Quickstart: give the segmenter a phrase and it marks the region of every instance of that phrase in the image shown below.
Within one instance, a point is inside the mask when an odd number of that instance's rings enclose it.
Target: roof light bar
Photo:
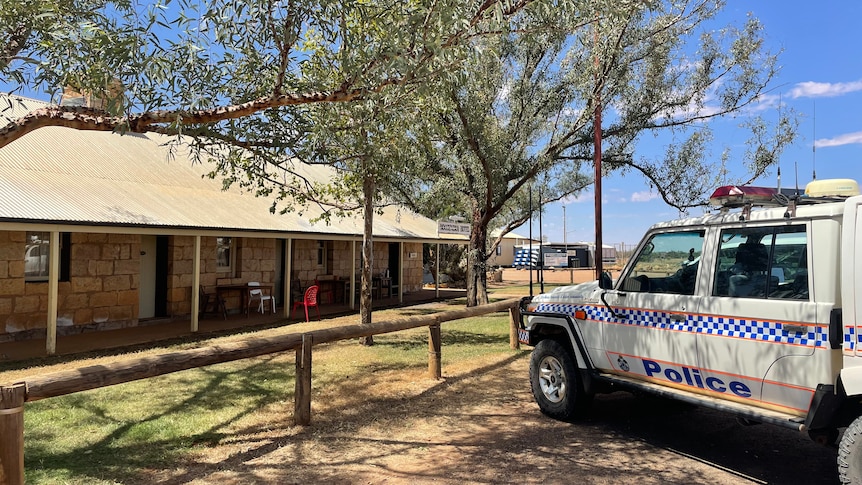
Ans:
[[[721,208],[734,208],[741,207],[748,204],[755,205],[775,205],[774,197],[777,191],[772,188],[748,186],[736,186],[730,185],[717,188],[709,198],[709,204],[714,207]]]

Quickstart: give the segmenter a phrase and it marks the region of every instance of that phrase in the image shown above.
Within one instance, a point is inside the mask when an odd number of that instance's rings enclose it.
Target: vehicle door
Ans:
[[[699,277],[701,256],[703,250],[705,229],[701,228],[688,228],[683,230],[657,232],[647,236],[617,282],[614,289],[606,292],[604,297],[609,315],[603,331],[604,347],[607,361],[598,364],[610,371],[686,389],[695,385],[697,356],[696,345],[696,318],[700,298],[695,291]]]
[[[705,299],[700,309],[698,337],[698,360],[703,378],[710,392],[734,399],[801,415],[807,410],[818,379],[828,374],[828,318],[825,325],[818,324],[817,307],[810,295],[808,227],[806,223],[790,224],[783,223],[776,225],[748,225],[721,229],[717,246],[717,262],[711,280],[711,296]],[[810,358],[818,348],[825,351],[819,363]]]

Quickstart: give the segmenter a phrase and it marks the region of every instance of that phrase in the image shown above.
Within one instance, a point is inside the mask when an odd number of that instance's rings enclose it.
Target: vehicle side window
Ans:
[[[653,234],[638,254],[629,273],[623,278],[622,291],[694,295],[696,280],[704,239],[704,230]]]
[[[791,299],[808,300],[807,249],[807,240],[805,226],[792,226],[766,227],[727,229],[722,231],[712,295],[749,298]]]

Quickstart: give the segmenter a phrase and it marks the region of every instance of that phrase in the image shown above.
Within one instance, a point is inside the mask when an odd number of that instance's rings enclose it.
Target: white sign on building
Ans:
[[[566,253],[544,253],[544,266],[549,267],[566,267],[568,264],[568,259]]]
[[[438,234],[456,234],[468,236],[470,235],[470,224],[464,223],[453,222],[445,221],[438,221]]]

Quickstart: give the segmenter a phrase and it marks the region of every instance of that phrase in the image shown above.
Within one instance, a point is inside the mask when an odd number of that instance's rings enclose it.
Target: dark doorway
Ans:
[[[168,250],[169,240],[168,236],[156,236],[156,243],[155,304],[155,317],[162,317],[168,316],[167,304],[168,286],[167,288],[168,276]]]
[[[400,259],[401,243],[389,243],[388,254],[388,267],[391,280],[391,288],[390,290],[392,295],[398,295],[398,291],[400,286]]]

